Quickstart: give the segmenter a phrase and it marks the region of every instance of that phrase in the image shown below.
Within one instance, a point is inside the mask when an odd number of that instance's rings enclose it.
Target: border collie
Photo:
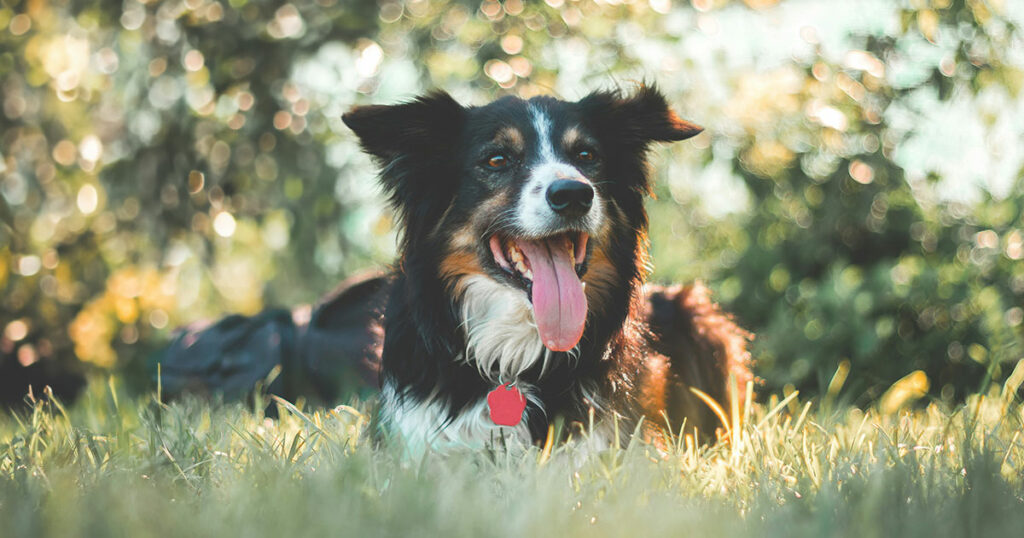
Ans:
[[[394,106],[358,106],[342,117],[380,167],[380,180],[401,221],[400,258],[386,284],[380,376],[382,391],[378,422],[381,429],[416,451],[484,447],[496,440],[532,443],[545,441],[554,422],[594,424],[590,435],[615,444],[613,431],[631,433],[642,416],[654,434],[658,425],[712,432],[719,421],[689,388],[696,388],[728,407],[730,377],[742,388],[749,379],[747,335],[713,304],[702,286],[645,289],[647,216],[643,204],[650,191],[646,154],[651,143],[686,140],[703,129],[678,117],[654,87],[641,87],[631,95],[597,91],[573,103],[549,97],[502,98],[483,107],[462,106],[446,93],[434,93]]]

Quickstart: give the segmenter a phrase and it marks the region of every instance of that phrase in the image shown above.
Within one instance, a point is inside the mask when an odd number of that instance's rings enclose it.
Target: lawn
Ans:
[[[281,417],[265,418],[262,406],[214,405],[196,400],[163,404],[156,394],[128,399],[116,380],[92,385],[84,398],[68,409],[40,394],[33,408],[16,416],[0,415],[0,536],[521,536],[1020,536],[1024,527],[1022,407],[1015,399],[1019,375],[1004,385],[951,410],[936,402],[898,411],[836,407],[828,400],[802,402],[798,395],[741,407],[742,424],[732,424],[713,445],[695,446],[691,437],[674,435],[669,447],[634,440],[627,448],[587,454],[573,443],[520,453],[480,452],[404,461],[399,447],[374,446],[366,427],[372,401],[330,409],[307,409],[272,400]],[[899,386],[885,405],[898,408]]]

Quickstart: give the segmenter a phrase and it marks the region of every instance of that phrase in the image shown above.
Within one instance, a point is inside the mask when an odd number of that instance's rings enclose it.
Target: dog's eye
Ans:
[[[596,157],[594,151],[587,149],[582,149],[577,151],[575,156],[576,160],[583,162],[588,162],[593,161]]]
[[[497,170],[505,167],[508,163],[508,159],[504,155],[500,154],[497,154],[490,156],[486,162],[487,167]]]

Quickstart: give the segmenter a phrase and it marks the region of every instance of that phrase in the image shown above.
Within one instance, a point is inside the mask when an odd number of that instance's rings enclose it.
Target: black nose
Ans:
[[[592,205],[594,194],[593,188],[588,184],[580,181],[563,179],[554,181],[547,189],[546,196],[548,204],[555,212],[565,216],[580,216],[586,213]]]

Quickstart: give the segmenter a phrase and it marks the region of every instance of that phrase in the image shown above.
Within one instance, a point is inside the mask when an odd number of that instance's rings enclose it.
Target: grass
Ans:
[[[153,396],[129,401],[113,383],[92,385],[86,397],[69,410],[42,396],[29,411],[15,416],[0,414],[0,536],[545,536],[858,536],[1020,536],[1024,525],[1024,441],[1021,437],[1024,411],[1014,397],[1017,386],[976,396],[954,411],[935,404],[910,412],[846,409],[792,400],[747,406],[737,431],[712,446],[694,446],[691,440],[672,436],[672,446],[660,448],[636,439],[627,448],[586,455],[571,444],[517,454],[481,452],[403,461],[397,448],[375,447],[364,431],[370,403],[330,410],[305,410],[279,403],[281,418],[273,420],[242,406],[212,406],[196,400],[163,405]]]

